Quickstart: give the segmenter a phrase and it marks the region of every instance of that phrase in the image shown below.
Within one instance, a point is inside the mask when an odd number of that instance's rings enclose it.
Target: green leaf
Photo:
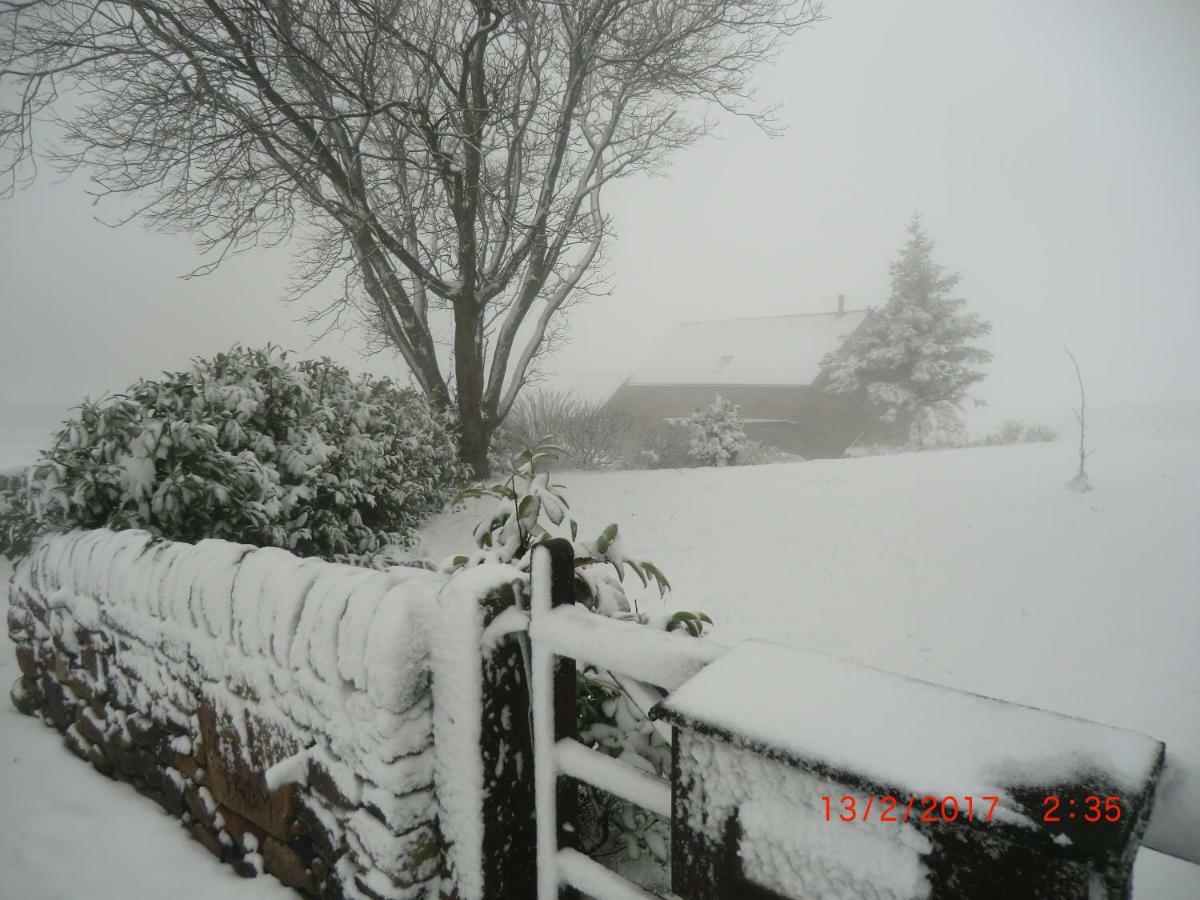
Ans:
[[[705,621],[711,625],[711,620],[703,613],[698,614],[688,611],[678,611],[671,616],[666,625],[666,631],[685,630],[691,637],[700,637],[703,633]]]
[[[607,554],[608,550],[612,543],[616,539],[618,532],[618,524],[612,523],[603,531],[597,540],[596,546],[597,552],[602,555]]]
[[[519,503],[517,513],[518,520],[528,528],[532,526],[536,521],[541,511],[541,500],[535,495],[527,495],[522,497]]]
[[[671,588],[670,582],[656,565],[648,561],[642,561],[641,565],[648,574],[653,577],[659,589],[661,595]]]

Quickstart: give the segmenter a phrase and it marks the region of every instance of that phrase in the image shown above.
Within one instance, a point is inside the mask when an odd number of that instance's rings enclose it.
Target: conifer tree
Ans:
[[[961,276],[935,263],[932,256],[934,244],[926,232],[920,214],[915,214],[908,227],[909,239],[891,266],[891,293],[884,307],[872,311],[860,327],[822,361],[821,387],[837,393],[863,393],[878,410],[884,422],[894,423],[897,436],[919,445],[961,442],[965,434],[959,413],[971,387],[985,378],[982,366],[991,360],[991,354],[973,343],[991,331],[991,324],[965,309],[966,301],[954,293]]]

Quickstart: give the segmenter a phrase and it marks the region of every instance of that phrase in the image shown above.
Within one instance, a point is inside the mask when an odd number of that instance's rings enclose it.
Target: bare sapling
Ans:
[[[1081,492],[1089,491],[1092,486],[1086,471],[1086,460],[1092,454],[1086,447],[1086,397],[1080,368],[1076,358],[1064,343],[1064,349],[1073,364],[1079,388],[1080,402],[1078,409],[1072,410],[1079,426],[1079,465],[1077,473],[1068,483],[1068,487]]]

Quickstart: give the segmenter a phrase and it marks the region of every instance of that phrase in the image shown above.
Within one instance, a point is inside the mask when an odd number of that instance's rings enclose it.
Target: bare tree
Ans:
[[[1092,454],[1086,448],[1086,397],[1080,368],[1075,356],[1064,343],[1064,349],[1073,364],[1077,379],[1080,395],[1080,404],[1078,409],[1073,411],[1079,427],[1079,467],[1077,473],[1068,484],[1072,488],[1081,492],[1085,492],[1091,489],[1091,484],[1085,468],[1086,459]]]
[[[821,18],[821,0],[211,0],[0,0],[0,132],[9,191],[35,171],[38,156],[90,172],[97,195],[136,195],[138,214],[163,229],[191,232],[212,257],[193,275],[210,271],[231,253],[296,237],[298,267],[291,296],[301,296],[337,272],[345,288],[325,313],[339,323],[347,313],[369,327],[375,346],[398,350],[423,391],[438,403],[456,406],[462,430],[460,454],[480,475],[487,471],[487,441],[557,336],[564,308],[602,284],[598,263],[611,225],[600,204],[602,186],[615,178],[661,167],[670,153],[706,135],[711,120],[688,113],[714,107],[749,116],[771,131],[771,111],[752,107],[752,69],[777,51],[781,38]],[[34,145],[35,126],[61,128],[64,150]]]

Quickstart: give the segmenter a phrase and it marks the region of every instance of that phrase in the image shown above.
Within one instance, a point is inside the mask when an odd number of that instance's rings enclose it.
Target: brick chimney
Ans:
[[[838,300],[837,315],[842,316],[845,311],[845,294],[838,294]]]

